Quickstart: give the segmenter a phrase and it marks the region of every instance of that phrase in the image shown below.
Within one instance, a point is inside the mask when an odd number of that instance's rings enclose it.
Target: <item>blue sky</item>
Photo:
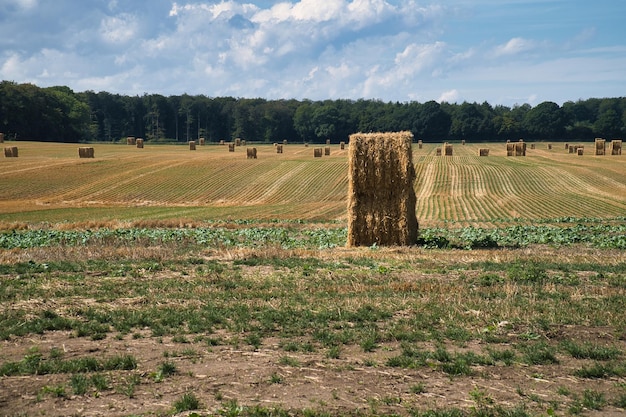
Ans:
[[[626,95],[626,0],[325,0],[274,1],[258,0],[207,1],[195,0],[0,0],[0,79],[43,86],[66,85],[76,91],[102,91],[130,95],[158,93],[163,95],[202,94],[209,96],[260,97],[271,99],[377,99],[385,101],[486,101],[494,105],[537,104],[544,101],[562,102],[593,97],[620,97]]]

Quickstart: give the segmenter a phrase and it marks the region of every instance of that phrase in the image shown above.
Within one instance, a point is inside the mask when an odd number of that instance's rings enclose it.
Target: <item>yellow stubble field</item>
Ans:
[[[148,142],[143,149],[121,144],[94,144],[95,159],[79,159],[77,144],[17,142],[20,157],[0,159],[0,221],[7,223],[166,220],[183,218],[198,221],[223,219],[333,221],[341,223],[345,220],[347,189],[347,149],[341,150],[339,145],[331,145],[331,156],[313,157],[315,145],[287,144],[280,155],[272,144],[247,145],[257,147],[257,159],[246,159],[246,146],[236,147],[234,152],[229,152],[227,146],[213,145],[199,146],[192,152],[187,145],[152,145]],[[505,143],[454,144],[454,156],[436,156],[436,148],[442,145],[426,143],[421,150],[415,145],[413,154],[416,170],[417,215],[421,225],[436,226],[443,223],[480,226],[511,221],[579,217],[610,218],[626,215],[626,155],[593,156],[593,143],[586,143],[587,155],[569,154],[559,142],[549,150],[546,143],[536,143],[535,149],[528,148],[527,157],[507,157]],[[479,157],[479,148],[490,148],[490,157]]]

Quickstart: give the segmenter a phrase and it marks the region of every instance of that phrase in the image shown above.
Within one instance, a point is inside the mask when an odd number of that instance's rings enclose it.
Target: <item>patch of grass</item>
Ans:
[[[187,411],[191,411],[200,409],[200,402],[196,396],[192,393],[185,393],[181,398],[174,403],[174,409],[176,413],[181,413]]]
[[[584,366],[574,372],[574,375],[583,378],[587,378],[598,379],[614,377],[614,376],[621,377],[626,376],[626,364],[622,363],[604,362],[596,362],[589,366]]]
[[[605,361],[617,359],[622,353],[619,348],[611,346],[600,346],[589,343],[578,343],[571,340],[567,340],[560,343],[561,347],[573,357],[577,359],[589,359],[601,361]]]
[[[84,395],[87,391],[90,385],[90,381],[85,375],[81,374],[76,374],[71,376],[70,383],[74,395]]]
[[[583,391],[583,395],[581,403],[585,408],[593,410],[602,410],[606,404],[606,400],[604,394],[600,392],[588,389]]]
[[[555,356],[556,352],[555,348],[544,342],[536,342],[538,343],[526,344],[521,347],[524,362],[530,365],[543,365],[558,364],[559,360]]]

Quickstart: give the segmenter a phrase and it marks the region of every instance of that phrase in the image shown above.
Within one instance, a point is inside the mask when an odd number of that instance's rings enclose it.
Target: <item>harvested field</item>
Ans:
[[[139,152],[128,152],[124,146],[99,143],[97,160],[76,159],[76,146],[65,144],[20,142],[20,158],[3,158],[0,164],[3,186],[0,190],[0,221],[63,221],[69,212],[79,220],[115,218],[132,219],[154,218],[158,219],[187,217],[202,219],[236,218],[263,219],[283,218],[346,221],[348,155],[336,146],[330,156],[313,159],[309,147],[286,147],[281,158],[277,159],[272,145],[257,145],[259,163],[247,164],[238,155],[218,146],[207,146],[196,152],[186,152],[183,145],[153,145]],[[417,217],[425,226],[456,222],[471,224],[505,224],[519,218],[530,220],[563,217],[616,217],[626,212],[626,166],[623,154],[596,159],[593,155],[573,156],[562,150],[551,150],[539,146],[527,158],[507,158],[503,145],[491,146],[489,158],[479,158],[479,151],[485,144],[468,144],[455,150],[454,157],[435,158],[436,144],[425,143],[422,150],[415,145],[413,155],[416,171]]]

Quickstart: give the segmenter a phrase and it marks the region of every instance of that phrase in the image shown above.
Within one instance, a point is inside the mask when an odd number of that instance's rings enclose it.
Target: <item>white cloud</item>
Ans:
[[[442,93],[436,101],[440,103],[445,102],[450,103],[454,103],[458,101],[459,97],[459,92],[455,89],[451,89],[453,90],[446,91]]]
[[[136,36],[138,21],[136,17],[126,13],[120,14],[121,15],[107,17],[101,20],[100,27],[100,36],[107,42],[117,44],[128,42]]]
[[[494,56],[515,55],[532,49],[536,46],[534,42],[520,37],[516,37],[511,39],[505,44],[497,46],[494,51]]]

